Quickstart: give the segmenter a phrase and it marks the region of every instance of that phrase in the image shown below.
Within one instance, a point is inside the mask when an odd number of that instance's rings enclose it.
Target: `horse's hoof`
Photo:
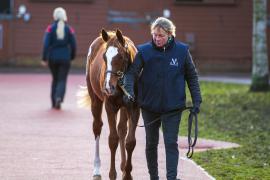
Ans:
[[[109,179],[112,180],[116,180],[118,178],[115,176],[109,176]]]
[[[93,180],[102,180],[101,175],[94,175],[93,178]]]
[[[133,180],[133,177],[129,174],[130,175],[125,174],[124,173],[123,178],[122,180]]]
[[[116,180],[117,178],[117,172],[115,171],[111,171],[109,174],[109,176],[110,180]]]

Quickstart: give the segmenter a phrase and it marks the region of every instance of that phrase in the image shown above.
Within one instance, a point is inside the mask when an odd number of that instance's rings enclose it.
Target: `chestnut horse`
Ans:
[[[103,123],[101,118],[103,102],[105,105],[110,130],[109,137],[109,145],[111,156],[109,178],[112,180],[116,179],[117,175],[115,167],[115,156],[118,145],[120,142],[121,158],[122,179],[127,180],[131,180],[132,178],[131,174],[132,168],[132,154],[136,144],[135,133],[140,111],[136,103],[127,106],[123,101],[123,96],[124,94],[119,85],[119,81],[121,81],[125,72],[134,59],[137,50],[133,42],[128,38],[122,35],[121,31],[117,30],[116,32],[106,32],[103,28],[100,36],[95,39],[90,46],[87,58],[86,72],[87,92],[86,96],[82,97],[82,100],[86,100],[87,96],[91,103],[91,107],[93,118],[93,132],[95,136],[96,148],[94,163],[94,178],[96,179],[101,178],[100,169],[99,144],[99,140]],[[120,120],[117,126],[117,114],[120,109]]]

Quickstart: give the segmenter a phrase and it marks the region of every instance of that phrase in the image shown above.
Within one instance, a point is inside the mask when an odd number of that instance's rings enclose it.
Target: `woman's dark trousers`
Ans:
[[[49,66],[52,76],[51,93],[51,97],[52,105],[54,108],[56,101],[58,101],[63,102],[66,89],[66,85],[68,73],[70,68],[70,62],[61,63],[49,62]]]
[[[179,126],[181,118],[181,111],[178,111],[161,114],[152,112],[142,109],[142,115],[145,125],[157,119],[161,119],[155,123],[145,127],[146,137],[146,150],[145,148],[148,169],[150,176],[151,180],[159,180],[158,171],[158,153],[157,149],[159,140],[159,129],[162,123],[162,128],[164,139],[166,155],[166,160],[167,180],[176,180],[177,174],[177,169],[179,157],[178,144],[178,136]]]

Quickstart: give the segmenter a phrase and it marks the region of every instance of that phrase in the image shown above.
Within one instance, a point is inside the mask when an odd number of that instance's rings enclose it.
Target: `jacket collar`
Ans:
[[[167,50],[172,48],[174,46],[175,42],[174,36],[171,36],[171,38],[169,38],[167,43],[162,47],[160,47],[156,46],[156,45],[153,40],[152,38],[152,42],[151,42],[153,47],[157,50],[160,51],[167,51]]]

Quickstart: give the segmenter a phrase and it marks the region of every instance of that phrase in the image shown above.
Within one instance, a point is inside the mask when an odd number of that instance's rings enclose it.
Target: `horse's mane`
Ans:
[[[98,51],[102,45],[106,44],[106,43],[102,38],[102,34],[100,33],[98,37],[93,41],[89,48],[90,49],[91,47],[91,52],[92,53],[88,54],[87,59],[90,59],[90,62],[94,59]],[[134,50],[136,54],[136,49],[134,44],[128,37],[124,36],[123,36],[126,41],[127,41],[129,45],[130,44],[133,46],[131,47],[129,46],[129,48],[130,52],[134,52]],[[115,37],[116,37],[116,32],[114,31],[109,31],[107,32],[110,38]],[[132,58],[134,58],[135,53],[132,53]]]
[[[131,54],[132,59],[135,57],[137,50],[134,44],[127,36],[123,36],[125,40],[128,45],[128,49]],[[110,38],[112,38],[116,37],[116,32],[114,31],[107,31],[108,34]],[[101,32],[99,37],[102,38],[101,36]]]
[[[132,62],[134,61],[135,56],[137,52],[137,50],[134,44],[128,37],[124,36],[125,39],[128,44],[128,49],[130,53]]]
[[[87,57],[86,72],[88,72],[88,69],[90,64],[96,56],[99,50],[103,48],[102,47],[103,45],[105,49],[105,44],[108,43],[104,41],[102,37],[102,36],[101,32],[100,34],[92,43],[89,48],[91,51],[91,53],[88,53]],[[128,45],[128,49],[130,53],[131,57],[131,61],[133,61],[137,52],[137,50],[134,44],[128,37],[124,36],[123,36],[125,40]],[[116,32],[114,31],[107,31],[108,36],[109,34],[110,39],[116,37]]]

